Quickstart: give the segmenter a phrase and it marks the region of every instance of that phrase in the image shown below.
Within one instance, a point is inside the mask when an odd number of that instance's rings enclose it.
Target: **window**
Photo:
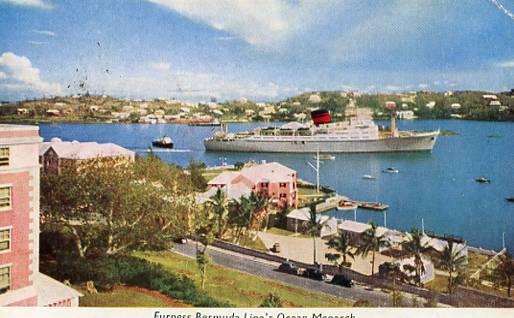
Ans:
[[[8,166],[9,164],[9,148],[7,147],[0,147],[0,166]]]
[[[267,188],[269,185],[269,183],[267,182],[263,183],[260,185],[264,188]]]
[[[0,209],[7,209],[11,208],[11,187],[9,186],[2,186],[4,187],[0,187]]]
[[[8,291],[10,287],[10,266],[5,266],[7,267],[1,267],[0,270],[0,294],[4,293]]]
[[[11,229],[0,229],[0,252],[10,250],[11,244]]]
[[[287,183],[279,183],[279,187],[281,188],[285,188],[287,185]]]
[[[287,194],[285,193],[280,193],[280,198],[286,198],[287,196]]]

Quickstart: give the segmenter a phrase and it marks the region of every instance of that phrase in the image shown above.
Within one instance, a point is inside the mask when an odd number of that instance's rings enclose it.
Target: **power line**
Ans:
[[[512,13],[508,10],[500,3],[496,0],[490,0],[497,8],[503,12],[513,20],[514,20],[514,14]]]

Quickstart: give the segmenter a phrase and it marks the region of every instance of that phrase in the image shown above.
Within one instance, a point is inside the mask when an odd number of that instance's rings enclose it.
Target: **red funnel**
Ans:
[[[319,109],[321,110],[316,110],[311,112],[311,116],[312,120],[315,125],[326,124],[331,122],[331,119],[329,111]]]

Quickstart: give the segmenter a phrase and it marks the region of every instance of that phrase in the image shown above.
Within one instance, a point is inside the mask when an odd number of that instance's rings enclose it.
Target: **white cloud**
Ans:
[[[429,85],[425,83],[422,83],[418,85],[418,88],[422,89],[426,89],[429,88]]]
[[[514,68],[514,60],[508,60],[506,61],[498,62],[496,65],[496,66],[504,68]]]
[[[149,65],[152,69],[159,71],[166,71],[170,70],[171,66],[169,63],[163,62],[150,62]]]
[[[131,76],[120,78],[90,78],[89,82],[90,92],[97,93],[103,93],[115,96],[137,98],[153,98],[156,96],[162,96],[168,98],[177,98],[193,100],[204,100],[208,98],[213,97],[223,100],[240,98],[242,96],[257,100],[267,100],[274,99],[285,96],[293,90],[292,88],[281,88],[275,82],[259,83],[249,80],[234,78],[228,78],[218,74],[208,73],[198,73],[187,71],[175,71],[171,71],[154,74]]]
[[[47,36],[51,37],[55,37],[56,35],[56,33],[52,31],[46,30],[32,30],[32,32],[38,34]]]
[[[34,41],[31,40],[27,41],[27,42],[34,45],[41,45],[48,44],[48,42],[40,41]]]
[[[53,5],[49,2],[44,0],[0,0],[0,4],[5,3],[20,6],[36,8],[43,9],[52,9]]]
[[[7,87],[15,88],[47,94],[55,95],[59,95],[63,93],[62,87],[57,83],[46,82],[40,78],[40,72],[38,68],[33,67],[31,62],[26,56],[19,56],[11,52],[4,52],[0,57],[0,68],[5,75],[3,80],[8,80],[15,83],[2,84]]]
[[[230,34],[239,36],[247,42],[253,45],[270,47],[278,45],[300,30],[315,22],[320,11],[334,4],[336,1],[329,0],[321,2],[311,1],[302,1],[262,0],[258,1],[238,0],[219,0],[215,1],[193,0],[146,0],[172,10],[191,19],[208,25],[216,29],[224,31]]]
[[[401,91],[402,89],[401,87],[392,85],[387,85],[389,86],[385,86],[384,88],[386,91],[393,92]]]

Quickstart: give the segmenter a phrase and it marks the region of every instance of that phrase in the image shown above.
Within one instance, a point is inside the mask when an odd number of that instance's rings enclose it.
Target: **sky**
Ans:
[[[125,98],[175,98],[183,100],[232,99],[244,97],[257,101],[273,101],[308,91],[340,91],[382,92],[468,90],[503,91],[514,88],[514,14],[514,0],[325,0],[321,1],[283,0],[55,0],[0,0],[0,100],[13,100],[85,93],[102,94]]]

